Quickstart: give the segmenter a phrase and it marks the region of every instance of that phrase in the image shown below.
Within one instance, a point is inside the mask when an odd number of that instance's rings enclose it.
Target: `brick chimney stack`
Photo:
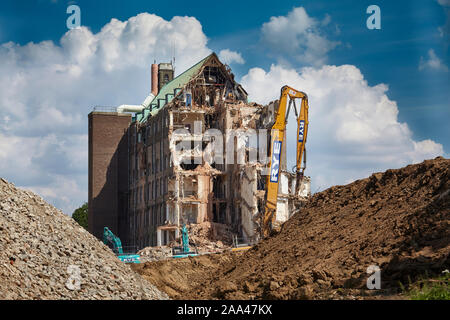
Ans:
[[[151,92],[155,97],[158,93],[158,65],[155,63],[151,65]]]

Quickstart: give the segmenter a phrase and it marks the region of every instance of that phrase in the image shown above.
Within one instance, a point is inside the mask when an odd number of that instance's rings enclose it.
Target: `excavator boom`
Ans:
[[[122,244],[120,238],[115,235],[108,227],[104,227],[103,236],[103,241],[105,245],[112,245],[113,248],[112,248],[114,252],[120,260],[126,263],[140,263],[140,256],[137,254],[125,254],[123,251]]]
[[[306,168],[306,141],[309,122],[308,117],[308,107],[309,109],[308,100],[306,94],[302,99],[301,104],[300,113],[297,118],[297,136],[296,171],[296,194],[298,194],[299,187],[301,182],[303,178],[303,173]],[[303,167],[300,166],[303,158]]]
[[[276,118],[271,130],[270,156],[269,165],[269,173],[266,186],[266,195],[265,210],[263,218],[263,236],[266,237],[270,234],[276,215],[280,167],[282,159],[282,145],[285,140],[285,135],[287,119],[291,105],[294,104],[294,108],[297,116],[297,139],[296,166],[297,180],[296,189],[297,189],[303,175],[304,166],[301,170],[301,162],[303,155],[304,157],[308,125],[308,99],[305,93],[294,89],[288,86],[282,86],[278,110],[276,113]],[[300,113],[297,114],[295,103],[295,99],[302,99]]]

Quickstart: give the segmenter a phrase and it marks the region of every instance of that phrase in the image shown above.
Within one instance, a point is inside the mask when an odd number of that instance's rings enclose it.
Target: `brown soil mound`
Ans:
[[[173,298],[211,299],[293,299],[316,298],[339,298],[339,294],[353,294],[365,289],[368,276],[366,269],[371,265],[377,265],[381,270],[382,288],[396,288],[400,280],[404,283],[418,275],[426,273],[438,273],[449,267],[450,239],[449,219],[450,215],[450,160],[439,157],[419,164],[375,174],[369,177],[344,186],[336,186],[314,195],[301,211],[284,224],[280,233],[263,241],[243,255],[238,256],[228,255],[223,261],[219,258],[211,258],[208,268],[201,264],[204,257],[166,262],[171,265],[160,275],[167,278],[176,268],[186,280],[173,289],[177,293],[167,292]],[[163,261],[161,265],[147,265],[142,269],[164,269]],[[149,280],[161,289],[158,282],[150,276]],[[191,282],[192,276],[199,280]]]
[[[205,280],[205,276],[209,275],[217,271],[218,267],[222,265],[227,265],[231,263],[233,256],[229,253],[213,254],[203,255],[195,257],[171,259],[131,265],[131,267],[149,281],[162,291],[166,293],[173,299],[187,299],[190,291],[194,288],[202,284]]]

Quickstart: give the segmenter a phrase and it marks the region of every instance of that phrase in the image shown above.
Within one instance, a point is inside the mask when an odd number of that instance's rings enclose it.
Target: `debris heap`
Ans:
[[[109,248],[81,227],[71,218],[47,203],[40,197],[31,192],[18,189],[4,179],[0,179],[0,299],[168,299],[166,295],[144,280],[129,267],[120,261]]]
[[[233,234],[230,229],[231,229],[228,225],[219,223],[207,222],[209,221],[198,224],[189,224],[189,239],[192,244],[194,244],[197,249],[200,253],[204,253],[219,252],[231,248]]]
[[[140,255],[140,261],[144,263],[147,262],[163,260],[167,259],[172,258],[172,248],[169,246],[158,246],[156,247],[147,247],[137,252],[138,255]]]
[[[189,241],[189,247],[191,251],[201,254],[210,253],[216,253],[231,249],[232,246],[233,236],[229,226],[225,224],[210,222],[204,222],[197,224],[192,224],[188,225]],[[172,248],[175,246],[179,247],[183,245],[180,236],[167,245],[163,246],[147,247],[142,249],[138,252],[141,262],[149,262],[170,259],[173,257],[172,252]]]
[[[284,224],[279,234],[264,240],[241,256],[233,256],[227,261],[213,265],[214,259],[210,260],[207,271],[202,273],[202,264],[196,262],[196,257],[187,259],[183,262],[170,261],[158,266],[176,272],[178,264],[183,263],[182,270],[194,269],[199,280],[195,286],[185,286],[185,291],[176,293],[184,298],[205,299],[342,299],[363,298],[370,294],[379,297],[396,294],[400,282],[405,284],[419,276],[437,274],[450,267],[450,159],[438,158],[402,168],[374,174],[367,178],[342,186],[335,186],[314,195],[299,212]],[[381,269],[381,290],[367,290],[368,268],[373,265]],[[145,275],[147,270],[152,269],[150,264],[140,270]],[[167,288],[170,279],[164,279]],[[151,276],[145,277],[153,282]]]

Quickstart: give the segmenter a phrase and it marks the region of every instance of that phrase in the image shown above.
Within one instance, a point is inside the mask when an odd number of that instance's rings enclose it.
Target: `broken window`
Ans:
[[[214,197],[217,199],[225,199],[226,197],[225,189],[225,185],[221,177],[215,177],[213,183],[213,189]]]
[[[191,106],[192,104],[192,94],[190,93],[186,93],[185,96],[185,103],[187,107]]]
[[[257,184],[257,190],[265,190],[266,178],[264,177],[260,177],[262,176],[258,175]]]
[[[184,170],[195,170],[199,165],[200,164],[196,164],[188,163],[189,164],[184,163],[180,163],[180,167]]]
[[[218,215],[217,204],[213,204],[213,222],[218,222]]]
[[[218,222],[224,224],[226,223],[226,203],[221,203],[219,204],[218,219],[219,217]]]

